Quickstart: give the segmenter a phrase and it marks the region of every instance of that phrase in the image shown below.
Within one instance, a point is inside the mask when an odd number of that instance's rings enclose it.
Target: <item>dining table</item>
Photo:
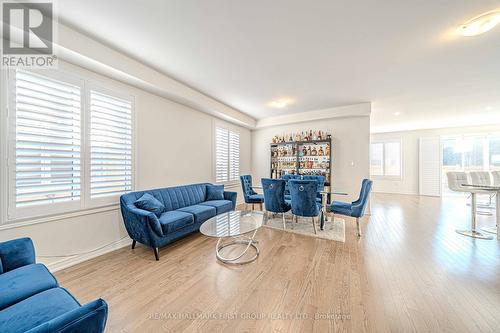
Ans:
[[[328,199],[329,196],[334,195],[339,195],[346,196],[349,194],[348,193],[340,191],[336,191],[330,186],[324,186],[323,192],[322,190],[317,193],[321,194],[322,198],[321,204],[322,204],[321,210],[322,214],[320,221],[320,230],[324,230],[325,219],[327,211]],[[255,189],[262,190],[262,186],[253,186],[251,187]]]
[[[469,187],[477,190],[481,190],[487,192],[492,192],[496,194],[496,226],[497,240],[500,240],[500,229],[498,228],[498,224],[500,220],[500,185],[491,185],[475,184],[471,184],[465,183],[467,184],[460,184],[465,187]]]

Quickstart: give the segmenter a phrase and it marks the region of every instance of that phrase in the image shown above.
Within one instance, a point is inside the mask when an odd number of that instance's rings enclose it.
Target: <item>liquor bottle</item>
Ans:
[[[312,140],[313,136],[312,130],[310,130],[309,136],[309,140]]]
[[[302,156],[307,156],[307,149],[305,145],[302,150],[302,154],[303,152]]]
[[[331,145],[327,144],[325,150],[325,155],[328,156],[330,155],[330,146]]]
[[[324,152],[322,147],[320,147],[318,152],[318,156],[324,156]]]
[[[313,156],[317,156],[317,151],[315,147],[313,147],[313,149],[311,151],[311,155]]]
[[[308,146],[307,153],[308,156],[311,156],[311,146]]]

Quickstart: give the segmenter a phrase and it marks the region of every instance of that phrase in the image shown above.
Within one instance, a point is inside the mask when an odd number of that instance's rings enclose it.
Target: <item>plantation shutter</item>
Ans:
[[[51,204],[70,201],[80,201],[81,186],[81,134],[80,130],[81,120],[81,90],[80,86],[57,80],[30,72],[18,70],[14,72],[13,90],[15,120],[14,133],[10,133],[15,140],[15,167],[13,167],[15,180],[14,185],[15,189],[14,206],[18,208],[35,205]]]
[[[216,164],[215,168],[216,176],[216,182],[225,182],[229,180],[228,173],[229,175],[229,156],[228,152],[229,142],[229,132],[227,129],[216,127]]]
[[[115,196],[126,192],[132,190],[132,101],[112,96],[91,89],[90,94],[90,199],[109,196]]]
[[[239,133],[228,130],[228,129],[217,127],[215,131],[215,146],[216,144],[215,151],[216,159],[215,174],[216,182],[225,182],[238,180],[239,176]]]
[[[229,134],[229,181],[234,181],[239,179],[239,149],[240,151],[239,133],[230,131]]]

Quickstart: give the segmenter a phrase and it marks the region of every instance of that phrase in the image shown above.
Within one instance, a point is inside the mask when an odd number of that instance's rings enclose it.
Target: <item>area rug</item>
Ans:
[[[285,213],[286,223],[286,232],[291,232],[313,237],[337,241],[341,242],[345,242],[345,219],[335,217],[335,221],[325,221],[325,225],[324,230],[320,230],[319,225],[319,219],[316,219],[317,225],[317,234],[314,234],[314,231],[311,218],[299,218],[297,223],[292,221],[292,216]],[[283,230],[282,214],[278,214],[274,217],[270,214],[263,226],[275,229]]]

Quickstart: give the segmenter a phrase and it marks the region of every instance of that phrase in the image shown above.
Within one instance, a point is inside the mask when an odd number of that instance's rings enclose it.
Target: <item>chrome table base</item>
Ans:
[[[239,265],[248,263],[252,262],[258,258],[260,251],[257,245],[258,241],[254,239],[257,231],[256,229],[253,233],[252,237],[240,236],[227,243],[223,244],[222,242],[223,238],[219,238],[216,247],[216,256],[218,260],[226,264],[230,264]],[[239,254],[232,257],[225,257],[221,254],[221,250],[228,247],[239,246],[241,245],[246,245],[245,247]],[[248,251],[251,247],[255,250],[255,254],[251,258],[244,260],[240,260]]]
[[[474,238],[490,240],[493,239],[493,236],[483,234],[483,233],[473,230],[456,230],[456,232],[462,235]]]

